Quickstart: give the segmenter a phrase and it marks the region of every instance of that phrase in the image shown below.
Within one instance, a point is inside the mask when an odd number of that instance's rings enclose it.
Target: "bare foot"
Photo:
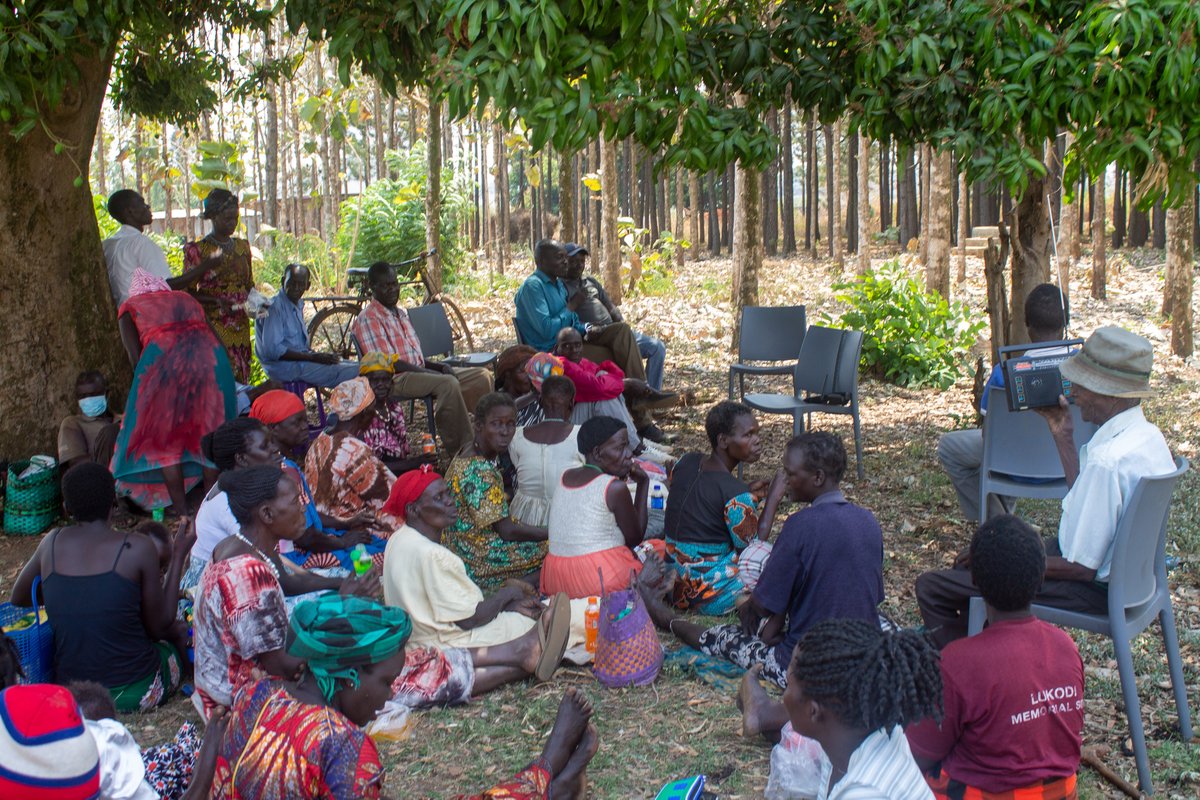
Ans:
[[[674,571],[666,565],[663,559],[656,553],[651,553],[647,557],[642,569],[636,579],[639,589],[644,586],[661,598],[667,597],[673,589],[676,577]]]
[[[665,602],[662,595],[658,594],[657,589],[640,580],[635,581],[635,585],[645,604],[648,613],[655,625],[664,630],[670,630],[671,622],[676,618],[675,614]],[[651,560],[647,560],[643,573],[650,567]]]
[[[742,713],[742,735],[746,737],[752,737],[763,734],[765,730],[761,716],[761,710],[772,703],[771,699],[762,685],[760,678],[761,667],[756,665],[747,670],[740,685],[736,703],[738,708]]]
[[[514,641],[519,659],[519,667],[528,674],[532,675],[535,671],[543,651],[540,639],[540,631],[544,625],[548,615],[543,613],[537,624],[533,625],[526,633]]]
[[[589,723],[582,737],[563,770],[553,778],[551,796],[557,800],[582,800],[586,783],[586,768],[598,750],[599,744],[598,733],[594,725]]]
[[[588,727],[593,710],[590,701],[572,686],[565,691],[559,706],[555,722],[549,735],[542,754],[542,758],[552,776],[557,776],[564,770],[580,743]]]

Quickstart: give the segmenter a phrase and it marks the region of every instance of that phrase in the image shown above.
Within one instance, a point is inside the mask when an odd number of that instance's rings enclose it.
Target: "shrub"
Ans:
[[[309,267],[313,288],[331,289],[337,285],[337,273],[332,252],[320,236],[313,234],[298,236],[282,231],[275,231],[270,234],[272,238],[272,246],[263,250],[262,259],[254,262],[256,283],[280,287],[284,268],[290,263],[298,263]]]
[[[423,143],[419,143],[406,153],[388,152],[387,157],[391,178],[378,180],[368,187],[360,198],[350,198],[342,203],[336,248],[343,254],[353,253],[350,267],[366,267],[377,261],[400,262],[414,257],[425,249],[425,223],[426,157]],[[468,249],[461,236],[462,227],[470,210],[470,193],[463,176],[455,174],[449,164],[443,167],[439,251],[446,285],[453,282],[453,276],[464,268]]]
[[[893,260],[850,281],[834,284],[835,298],[848,306],[836,322],[825,314],[825,321],[836,327],[863,331],[862,363],[870,374],[905,387],[930,386],[946,390],[964,373],[969,351],[987,322],[975,319],[965,303],[948,302],[939,293],[926,293],[921,284],[910,275],[898,261]]]

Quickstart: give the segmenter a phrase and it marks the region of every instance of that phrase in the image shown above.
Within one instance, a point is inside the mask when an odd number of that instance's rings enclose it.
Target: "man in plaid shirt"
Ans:
[[[399,286],[395,268],[385,262],[377,262],[369,268],[367,278],[372,299],[359,314],[353,326],[353,334],[363,353],[378,352],[399,356],[391,396],[410,399],[433,395],[436,424],[446,452],[452,457],[473,434],[469,413],[481,397],[492,390],[491,376],[486,369],[474,367],[454,368],[435,362],[426,362],[422,355],[420,343],[404,309],[398,306]]]

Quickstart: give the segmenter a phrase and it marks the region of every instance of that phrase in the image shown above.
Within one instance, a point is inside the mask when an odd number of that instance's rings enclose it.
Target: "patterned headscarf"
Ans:
[[[383,605],[367,598],[330,592],[315,599],[302,602],[291,613],[288,650],[290,654],[305,661],[325,700],[331,703],[341,680],[349,681],[351,688],[359,687],[358,669],[375,665],[391,657],[403,647],[411,634],[412,626],[410,616],[401,608]]]
[[[367,375],[373,372],[386,372],[389,374],[395,374],[395,366],[400,357],[395,354],[386,354],[377,351],[373,351],[365,354],[361,360],[360,365],[359,374],[363,376]]]
[[[346,421],[363,412],[375,402],[375,397],[367,378],[360,376],[344,382],[333,389],[327,404],[332,414],[337,416],[340,421]]]
[[[528,360],[523,368],[530,379],[535,391],[540,392],[542,384],[545,379],[554,375],[564,375],[562,360],[555,355],[548,353],[537,353]]]
[[[170,287],[164,279],[150,273],[140,267],[135,269],[131,281],[129,295],[131,297],[154,292],[170,291]]]
[[[404,473],[398,476],[391,489],[388,499],[382,508],[383,512],[390,514],[404,522],[406,518],[406,506],[420,497],[427,487],[443,477],[429,465],[424,463],[418,468]]]

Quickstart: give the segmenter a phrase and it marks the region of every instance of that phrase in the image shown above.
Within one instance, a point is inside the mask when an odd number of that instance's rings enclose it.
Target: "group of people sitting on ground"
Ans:
[[[284,357],[309,352],[280,334],[280,361],[342,368],[327,402],[328,425],[310,440],[308,411],[296,393],[258,386],[241,418],[230,359],[193,297],[135,269],[121,313],[122,329],[139,369],[124,420],[105,416],[103,376],[81,374],[77,392],[88,423],[63,427],[77,454],[62,483],[70,524],[47,535],[14,584],[12,602],[28,606],[37,591],[54,626],[56,683],[88,682],[121,713],[150,710],[166,702],[194,670],[194,702],[208,725],[204,746],[191,736],[189,778],[160,796],[376,797],[384,772],[366,727],[384,706],[404,712],[460,703],[519,680],[545,680],[585,641],[588,598],[634,587],[657,627],[685,645],[748,670],[738,697],[745,733],[775,739],[792,732],[815,739],[823,748],[820,797],[1073,797],[1083,715],[1083,667],[1071,637],[1031,616],[1031,602],[1102,611],[1117,522],[1139,478],[1172,471],[1171,451],[1138,405],[1149,392],[1150,342],[1119,328],[1100,328],[1061,367],[1083,419],[1099,429],[1077,453],[1067,403],[1043,411],[1070,485],[1057,538],[1045,541],[1016,516],[986,518],[952,568],[920,576],[915,591],[926,630],[900,630],[883,616],[884,535],[875,516],[842,493],[846,451],[836,435],[810,431],[788,442],[770,480],[741,481],[738,467],[760,461],[763,448],[754,412],[732,400],[716,404],[704,419],[709,451],[672,457],[639,420],[659,397],[646,380],[635,336],[596,292],[568,289],[567,248],[545,241],[536,250],[538,269],[518,294],[517,327],[527,344],[504,351],[496,365],[497,392],[482,391],[468,409],[460,374],[426,366],[396,299],[394,269],[372,267],[373,314],[357,331],[365,356],[352,366]],[[0,791],[51,779],[88,788],[109,770],[103,750],[124,736],[90,732],[106,716],[54,688],[16,686],[0,695]],[[589,702],[569,689],[542,757],[484,797],[575,797],[598,743]],[[414,459],[394,400],[433,393],[452,442],[454,419],[466,420],[440,474],[425,453]],[[114,501],[131,486],[163,491],[182,512],[195,486],[201,502],[194,522],[185,513],[175,532],[150,521],[129,532],[112,527]],[[668,484],[663,536],[648,535],[651,473]],[[4,742],[51,731],[64,748],[39,757]],[[991,623],[982,635],[965,639],[968,603],[981,595]],[[290,267],[277,301],[299,308],[307,275]],[[575,313],[590,296],[612,321],[584,324]],[[157,762],[138,756],[134,786],[155,779]],[[0,678],[14,680],[12,649],[0,645]],[[194,406],[164,402],[183,380]],[[784,499],[801,504],[771,537]],[[613,400],[625,414],[614,414],[579,406]],[[737,621],[699,623],[693,615],[734,615]],[[111,472],[103,458],[103,438],[115,441]],[[1030,328],[1053,330],[1032,312]],[[784,692],[777,703],[759,679]]]

